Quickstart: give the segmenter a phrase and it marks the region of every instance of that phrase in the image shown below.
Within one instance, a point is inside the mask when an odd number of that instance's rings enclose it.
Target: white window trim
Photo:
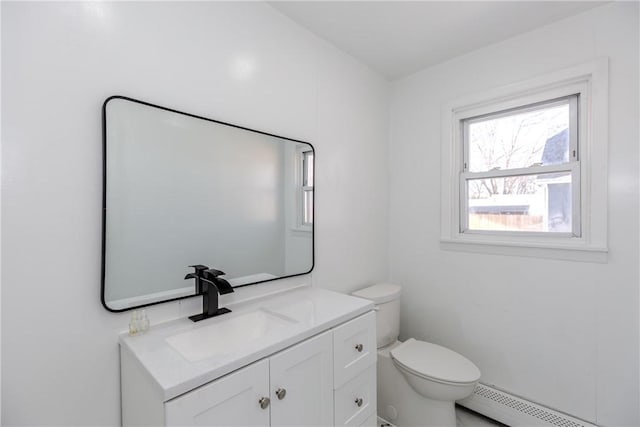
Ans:
[[[493,89],[482,93],[449,102],[443,106],[442,117],[441,174],[441,245],[442,249],[594,262],[607,262],[607,241],[608,113],[608,58],[601,58],[594,61],[544,75],[534,79]],[[580,237],[542,235],[534,233],[461,233],[460,228],[461,190],[460,177],[462,170],[462,119],[569,95],[580,92],[579,103],[580,160],[581,164],[580,179],[581,233]]]

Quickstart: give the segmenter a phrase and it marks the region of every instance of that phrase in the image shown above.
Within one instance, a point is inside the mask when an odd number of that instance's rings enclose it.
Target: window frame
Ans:
[[[446,103],[442,111],[441,186],[441,245],[442,249],[599,262],[607,262],[607,237],[608,61],[605,57],[591,62],[551,73],[529,80],[497,88]],[[463,230],[461,218],[467,203],[465,179],[471,173],[464,170],[465,156],[463,120],[504,113],[569,96],[578,94],[576,109],[579,140],[577,149],[577,158],[570,169],[580,189],[577,193],[572,192],[573,204],[579,206],[579,212],[572,210],[573,222],[577,217],[580,233],[571,233],[488,231],[475,230],[471,232]],[[541,170],[552,171],[552,166],[546,166],[541,169],[525,168],[528,175]],[[514,176],[513,169],[499,173]],[[560,165],[563,171],[569,169],[566,164]]]

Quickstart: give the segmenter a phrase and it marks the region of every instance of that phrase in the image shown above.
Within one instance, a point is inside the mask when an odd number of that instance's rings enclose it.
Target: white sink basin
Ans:
[[[255,340],[277,332],[277,329],[297,322],[289,317],[269,312],[262,309],[243,314],[235,315],[224,315],[213,323],[196,329],[166,338],[166,342],[174,349],[189,361],[194,362],[218,355],[238,352]],[[223,316],[230,316],[226,320]]]

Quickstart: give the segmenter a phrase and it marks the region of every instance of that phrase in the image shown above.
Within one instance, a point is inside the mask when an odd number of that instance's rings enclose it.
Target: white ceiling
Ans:
[[[534,29],[605,3],[592,1],[271,1],[272,6],[304,27],[367,64],[373,69],[392,79],[408,75],[421,69],[467,52]]]

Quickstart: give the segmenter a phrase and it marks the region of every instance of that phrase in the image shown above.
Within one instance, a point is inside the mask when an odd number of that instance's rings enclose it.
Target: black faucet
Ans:
[[[196,295],[203,295],[203,313],[188,317],[194,322],[208,318],[231,312],[228,308],[218,307],[218,294],[223,295],[234,291],[229,282],[222,278],[217,277],[226,273],[215,269],[210,269],[206,266],[202,265],[194,265],[189,267],[195,268],[195,273],[190,273],[185,276],[185,279],[189,279],[194,278],[196,282]]]

